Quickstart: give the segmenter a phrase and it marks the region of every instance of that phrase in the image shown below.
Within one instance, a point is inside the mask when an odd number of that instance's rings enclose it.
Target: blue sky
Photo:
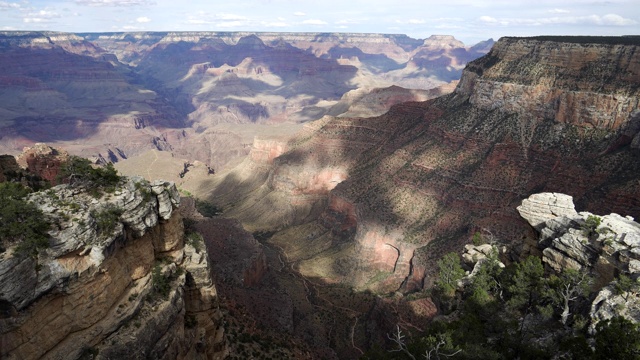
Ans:
[[[416,0],[230,0],[223,1],[178,0],[0,0],[0,30],[48,30],[72,32],[145,31],[267,31],[290,32],[352,32],[401,33],[416,38],[425,38],[433,34],[446,34],[453,35],[467,44],[508,35],[523,36],[564,34],[569,35],[609,35],[640,34],[640,0],[532,0],[528,1],[510,0],[448,0],[444,1]]]

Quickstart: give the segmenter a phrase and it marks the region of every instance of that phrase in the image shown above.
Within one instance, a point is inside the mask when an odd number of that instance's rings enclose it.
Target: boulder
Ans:
[[[547,220],[555,219],[560,216],[564,216],[570,218],[576,217],[578,214],[575,210],[572,197],[561,193],[541,193],[532,195],[527,199],[523,200],[522,204],[516,208],[519,214],[535,228],[539,230]]]

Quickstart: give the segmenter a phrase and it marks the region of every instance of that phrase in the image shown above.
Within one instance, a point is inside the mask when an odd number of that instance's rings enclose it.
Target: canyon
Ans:
[[[485,231],[517,247],[526,248],[534,235],[515,210],[520,201],[532,193],[543,191],[563,192],[572,195],[578,206],[588,211],[615,212],[637,217],[640,209],[638,201],[638,138],[639,105],[637,44],[594,44],[568,40],[503,38],[495,44],[488,55],[468,64],[454,93],[424,102],[409,102],[396,105],[382,116],[367,118],[327,117],[309,124],[288,143],[287,151],[269,163],[254,155],[236,168],[216,175],[206,186],[210,190],[210,200],[225,209],[225,215],[239,219],[251,231],[278,231],[269,241],[283,248],[302,275],[378,292],[413,291],[432,285],[435,261],[451,249],[460,248],[478,231]],[[608,85],[591,80],[595,68]]]
[[[415,90],[400,94],[397,88],[376,93],[389,105],[409,99],[424,100],[426,95],[421,92],[457,81],[465,63],[486,53],[492,40],[469,48],[451,36],[433,36],[424,40],[397,35],[373,34],[220,33],[210,32],[97,33],[83,34],[46,32],[0,32],[0,129],[0,152],[16,155],[25,147],[40,142],[107,163],[130,158],[153,149],[167,152],[186,161],[199,161],[216,170],[247,155],[254,136],[274,134],[285,138],[300,129],[302,123],[320,118],[327,113],[336,116],[347,110],[346,106],[371,90],[398,86]],[[354,89],[362,94],[340,99]]]
[[[59,240],[43,259],[42,274],[25,270],[28,294],[18,292],[19,286],[2,289],[3,341],[12,345],[7,353],[32,357],[98,348],[105,358],[120,356],[126,346],[140,346],[148,357],[163,353],[168,358],[239,358],[253,352],[271,357],[354,359],[377,347],[390,348],[389,334],[395,328],[420,334],[427,330],[434,319],[442,319],[444,306],[433,294],[440,259],[449,252],[462,253],[471,275],[479,257],[490,255],[488,249],[469,245],[476,233],[500,247],[500,259],[506,266],[536,255],[551,273],[570,268],[587,272],[597,279],[590,326],[619,314],[635,320],[636,300],[622,312],[612,280],[622,274],[638,278],[637,233],[640,208],[640,40],[636,37],[506,37],[468,49],[450,37],[434,36],[423,41],[392,35],[345,34],[205,33],[46,34],[51,41],[38,40],[43,34],[28,33],[3,39],[8,47],[56,49],[63,56],[89,56],[88,67],[108,60],[99,76],[106,80],[104,109],[122,108],[130,117],[105,119],[81,106],[70,105],[78,114],[46,120],[38,131],[60,121],[74,127],[66,139],[41,138],[16,125],[36,122],[49,108],[35,104],[25,118],[14,117],[20,106],[3,108],[5,130],[0,141],[11,153],[35,140],[50,140],[72,154],[81,151],[101,163],[112,161],[121,173],[170,180],[147,183],[135,176],[108,203],[134,198],[147,212],[121,218],[124,224],[112,240],[85,247],[93,236],[76,234],[73,245]],[[73,328],[40,348],[26,339],[39,339],[29,323],[49,312],[47,304],[85,296],[67,289],[105,276],[103,270],[122,280],[113,281],[116,297],[106,300],[105,310],[116,311],[116,325],[99,319],[71,322]],[[169,277],[180,264],[188,274],[174,276],[169,301],[172,313],[159,302],[150,311],[129,295],[148,291],[154,260],[169,257],[164,272]],[[70,154],[38,143],[15,162],[0,157],[0,165],[7,177],[19,163],[52,180],[59,162]],[[192,220],[206,247],[199,250],[184,242],[181,215]],[[68,71],[39,78],[47,92],[68,91]],[[582,232],[589,215],[602,215],[602,233],[592,239]],[[98,205],[83,194],[67,194],[66,185],[58,185],[56,195],[64,200],[85,199],[84,210]],[[57,217],[66,211],[47,207],[53,198],[45,192],[32,198]],[[215,206],[216,216],[203,218],[197,211],[197,202]],[[10,251],[3,255],[0,269],[34,264],[17,264]],[[71,337],[86,339],[87,349],[67,349]],[[156,323],[166,327],[161,338],[144,335]],[[60,232],[78,230],[60,216]],[[26,76],[6,82],[27,89]],[[178,189],[199,199],[178,201]],[[2,99],[28,95],[22,92],[4,91]],[[140,328],[122,327],[130,319],[140,322]],[[127,254],[142,260],[132,266]],[[285,54],[295,65],[279,61]],[[123,266],[106,268],[110,260]],[[102,131],[114,131],[102,141]],[[145,193],[154,194],[145,206]]]

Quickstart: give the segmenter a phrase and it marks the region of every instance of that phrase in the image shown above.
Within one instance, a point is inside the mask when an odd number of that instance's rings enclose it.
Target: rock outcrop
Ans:
[[[49,247],[34,257],[22,255],[10,247],[0,255],[0,357],[10,359],[40,358],[71,359],[91,355],[97,358],[156,358],[175,359],[210,358],[224,350],[224,346],[213,346],[219,326],[215,288],[209,275],[206,254],[185,245],[182,217],[175,211],[181,200],[174,184],[162,181],[149,183],[141,178],[124,178],[113,193],[106,193],[97,199],[81,188],[59,185],[48,190],[30,194],[29,201],[38,206],[53,225],[50,231]],[[158,294],[158,281],[167,283],[165,297]]]
[[[17,163],[24,169],[28,170],[30,173],[50,182],[56,184],[61,165],[69,159],[69,154],[64,150],[55,149],[43,143],[37,143],[32,147],[25,147],[22,152],[17,158]]]
[[[615,290],[616,276],[625,275],[636,281],[640,276],[640,225],[630,217],[624,217],[614,213],[597,218],[601,222],[588,222],[588,218],[595,219],[596,215],[586,212],[575,212],[571,196],[554,193],[542,193],[533,195],[523,201],[518,211],[539,233],[538,246],[542,252],[542,261],[557,273],[571,268],[590,275],[594,279],[592,289],[599,292],[592,303],[590,312],[591,322],[590,328],[594,330],[598,321],[609,319],[615,316],[624,316],[635,322],[640,322],[640,299],[635,291],[621,293]],[[561,211],[548,205],[559,203]]]

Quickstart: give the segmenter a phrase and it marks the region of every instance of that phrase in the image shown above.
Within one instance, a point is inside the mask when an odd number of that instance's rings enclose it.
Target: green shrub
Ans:
[[[222,214],[222,210],[214,205],[212,203],[200,200],[196,200],[196,207],[197,209],[200,213],[201,214],[206,217],[211,217],[216,216]]]
[[[152,285],[154,292],[158,294],[161,298],[165,299],[168,297],[170,290],[170,281],[169,277],[162,274],[162,270],[160,264],[156,264],[152,271]]]
[[[58,181],[70,184],[72,186],[81,186],[87,188],[93,195],[97,197],[101,195],[103,191],[110,192],[114,191],[121,178],[117,173],[117,171],[111,162],[104,167],[94,167],[89,160],[76,156],[72,156],[61,168],[58,177]]]
[[[459,254],[452,252],[447,254],[437,262],[439,270],[438,273],[438,279],[435,283],[443,293],[449,296],[453,296],[457,287],[458,282],[465,274],[464,270],[462,269]]]
[[[597,234],[597,229],[600,225],[602,220],[600,217],[593,215],[589,215],[582,226],[583,234],[587,237],[591,238],[593,236]]]
[[[599,322],[596,327],[595,346],[595,359],[636,359],[640,358],[640,330],[638,325],[622,317],[615,317],[611,319]]]
[[[186,314],[185,317],[185,327],[191,329],[196,327],[198,323],[196,318],[194,314]]]
[[[148,181],[144,180],[144,181],[135,183],[135,187],[141,194],[145,202],[146,201],[150,201],[152,196],[152,192],[150,188],[149,189],[149,185]]]
[[[483,237],[480,232],[475,232],[473,236],[472,241],[473,245],[477,246],[482,245],[486,243]]]
[[[191,232],[186,235],[186,243],[192,246],[198,253],[202,250],[204,246],[204,242],[203,238],[201,234],[197,232]]]
[[[50,225],[43,213],[33,204],[26,200],[26,195],[31,191],[27,188],[17,183],[0,183],[0,221],[0,250],[4,251],[7,245],[17,243],[16,252],[20,255],[26,255],[36,258],[40,249],[44,249],[49,247],[49,237],[48,232]]]
[[[118,222],[120,217],[124,211],[112,204],[107,204],[104,209],[98,212],[94,211],[91,212],[91,216],[95,219],[96,223],[96,230],[99,236],[107,236],[111,234],[115,228]]]
[[[171,290],[171,283],[175,280],[185,272],[183,268],[178,267],[175,272],[171,273],[167,273],[163,274],[161,266],[159,262],[157,262],[152,270],[152,283],[153,293],[149,295],[153,298],[160,298],[166,300]]]

